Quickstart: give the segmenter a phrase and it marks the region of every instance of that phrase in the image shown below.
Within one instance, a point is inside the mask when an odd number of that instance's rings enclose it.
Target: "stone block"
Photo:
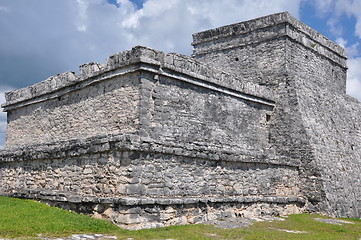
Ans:
[[[129,195],[142,195],[146,193],[146,189],[144,185],[138,184],[131,184],[127,186],[126,187],[126,193]]]

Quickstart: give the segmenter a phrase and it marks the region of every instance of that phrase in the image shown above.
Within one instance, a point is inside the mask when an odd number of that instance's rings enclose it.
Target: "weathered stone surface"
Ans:
[[[72,196],[70,202],[77,202],[84,201],[78,196],[87,195],[102,197],[132,196],[137,197],[161,197],[160,201],[169,201],[161,198],[166,197],[194,196],[198,198],[203,197],[238,196],[298,196],[300,192],[299,180],[297,167],[279,164],[234,162],[219,160],[207,160],[194,157],[178,156],[167,154],[131,151],[122,151],[114,149],[110,149],[103,153],[95,153],[62,158],[40,159],[32,159],[24,161],[11,161],[2,164],[0,169],[2,184],[0,188],[2,193],[15,194],[22,189],[33,190],[46,189],[45,195],[51,195],[52,191],[74,192],[79,195]],[[128,159],[130,165],[120,166],[121,161],[136,156],[135,160]],[[273,202],[272,198],[266,197],[267,201]],[[156,202],[163,205],[168,203]]]
[[[300,168],[301,178],[305,181],[303,191],[311,203],[309,209],[321,211],[334,216],[360,217],[361,201],[360,176],[361,170],[361,134],[360,102],[346,95],[346,58],[344,49],[330,41],[314,30],[299,22],[287,13],[282,13],[246,22],[202,32],[194,35],[194,58],[217,66],[222,65],[226,71],[244,79],[263,85],[275,90],[276,107],[272,113],[269,140],[270,148],[281,154],[301,160]]]
[[[166,53],[139,46],[127,51],[111,55],[105,64],[90,63],[80,66],[80,76],[68,73],[55,76],[33,86],[7,93],[6,103],[1,106],[8,112],[7,140],[5,150],[0,152],[0,195],[38,199],[56,206],[110,220],[125,228],[134,229],[203,222],[218,218],[243,216],[248,217],[297,213],[306,211],[319,212],[334,216],[360,217],[361,201],[360,176],[361,170],[361,104],[345,94],[346,68],[344,50],[286,13],[281,13],[253,20],[194,34],[194,58],[172,53]]]
[[[305,199],[298,197],[279,196],[267,197],[258,196],[250,197],[209,197],[189,198],[185,197],[167,198],[150,198],[120,197],[92,198],[91,203],[87,197],[75,199],[73,195],[66,192],[54,191],[52,192],[40,190],[24,191],[18,192],[9,196],[17,197],[34,198],[50,205],[77,212],[89,214],[95,217],[109,220],[126,229],[135,229],[159,227],[182,224],[199,223],[217,219],[232,217],[244,217],[249,218],[295,214],[304,211]]]

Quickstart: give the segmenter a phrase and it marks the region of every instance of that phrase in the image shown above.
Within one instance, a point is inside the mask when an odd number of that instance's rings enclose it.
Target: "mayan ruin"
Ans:
[[[0,152],[0,195],[14,197],[34,199],[62,208],[108,220],[125,229],[137,229],[196,223],[223,217],[274,216],[306,212],[319,213],[334,217],[361,218],[361,103],[346,94],[347,57],[344,49],[293,17],[287,11],[193,34],[193,56],[162,52],[141,46],[109,56],[104,64],[92,63],[81,65],[79,75],[69,72],[53,76],[34,85],[6,93],[6,102],[1,105],[8,118],[5,149]]]

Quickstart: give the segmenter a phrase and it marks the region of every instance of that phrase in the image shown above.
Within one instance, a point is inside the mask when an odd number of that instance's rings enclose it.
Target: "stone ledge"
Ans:
[[[204,81],[206,86],[212,84],[218,88],[226,88],[252,96],[267,100],[265,103],[274,105],[273,92],[264,86],[260,86],[250,82],[245,82],[237,78],[232,75],[207,65],[189,57],[173,53],[165,54],[167,53],[144,47],[138,46],[129,51],[126,51],[110,56],[105,65],[94,63],[80,65],[81,75],[77,76],[72,72],[60,74],[50,77],[46,80],[31,86],[5,93],[6,103],[1,105],[5,111],[54,98],[57,98],[67,93],[83,88],[96,82],[102,81],[119,76],[142,70],[145,71],[150,71],[157,74],[165,74],[164,70],[170,70],[179,74],[192,77]],[[183,80],[180,78],[174,78],[178,80]],[[252,98],[247,99],[252,101]]]
[[[225,161],[249,163],[254,163],[295,167],[300,166],[300,160],[282,156],[277,156],[270,151],[262,153],[258,150],[241,150],[236,146],[230,145],[214,146],[207,143],[178,143],[162,142],[149,138],[143,138],[135,134],[128,134],[124,135],[119,135],[95,137],[84,139],[66,141],[49,144],[35,145],[18,148],[13,148],[0,151],[0,163],[14,162],[47,159],[56,159],[79,156],[86,154],[98,153],[114,151],[134,151],[164,154],[219,161]]]
[[[282,204],[295,203],[304,204],[307,202],[304,198],[296,196],[237,196],[215,197],[190,197],[168,198],[126,197],[106,197],[84,196],[78,195],[74,193],[56,191],[46,190],[22,190],[21,192],[6,194],[0,194],[4,196],[22,198],[52,201],[75,203],[110,204],[118,204],[126,206],[147,205],[177,205],[203,203],[278,203]]]
[[[40,191],[32,190],[32,194],[20,193],[6,195],[12,197],[31,198],[45,203],[49,205],[107,220],[125,229],[131,230],[189,224],[202,223],[212,220],[219,219],[241,217],[249,217],[273,216],[294,214],[304,212],[308,203],[304,198],[297,196],[246,196],[214,197],[196,197],[174,198],[144,198],[125,197],[103,198],[97,198],[90,196],[80,196],[75,193],[58,193],[47,191]],[[56,195],[60,195],[58,200]]]

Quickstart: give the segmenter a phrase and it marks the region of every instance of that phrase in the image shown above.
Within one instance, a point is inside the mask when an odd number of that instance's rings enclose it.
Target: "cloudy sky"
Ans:
[[[200,0],[18,0],[0,0],[0,102],[4,103],[4,92],[30,85],[43,80],[54,74],[70,71],[78,71],[77,66],[89,62],[98,62],[103,63],[108,56],[114,53],[129,49],[136,45],[142,45],[169,52],[176,52],[188,55],[192,53],[191,40],[191,34],[200,31],[246,20],[282,11],[288,11],[295,17],[346,48],[349,58],[348,63],[349,69],[347,90],[348,94],[361,100],[361,0]],[[5,143],[6,113],[0,113],[0,147]]]

